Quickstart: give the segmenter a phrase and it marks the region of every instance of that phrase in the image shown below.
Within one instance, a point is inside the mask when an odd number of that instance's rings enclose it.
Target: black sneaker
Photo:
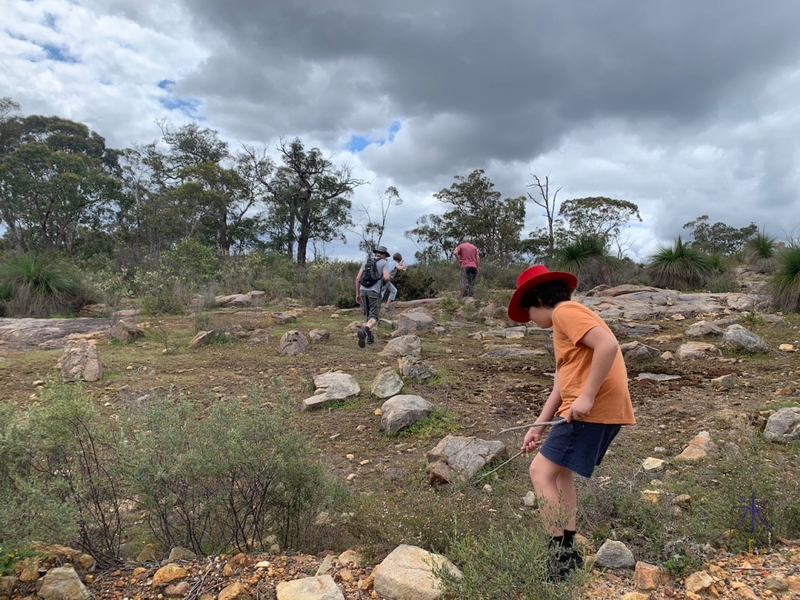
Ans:
[[[365,340],[367,336],[367,330],[368,329],[364,328],[363,329],[359,329],[357,333],[358,339],[358,345],[361,349],[365,347]]]
[[[369,346],[370,345],[374,344],[374,338],[373,334],[371,330],[367,328],[366,331],[366,342]]]
[[[572,571],[584,568],[584,562],[578,550],[573,547],[568,548],[560,548],[551,560],[548,578],[552,583],[561,582],[566,580]]]

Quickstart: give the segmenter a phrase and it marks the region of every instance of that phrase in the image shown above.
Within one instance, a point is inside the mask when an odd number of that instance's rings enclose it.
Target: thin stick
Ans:
[[[555,420],[537,423],[535,423],[517,426],[505,429],[503,429],[499,432],[500,434],[512,431],[517,430],[534,427],[543,427],[553,425],[558,425],[567,421],[563,417]]]
[[[524,450],[521,450],[513,456],[499,465],[495,468],[482,475],[476,479],[476,482],[494,473],[504,466],[523,454]]]

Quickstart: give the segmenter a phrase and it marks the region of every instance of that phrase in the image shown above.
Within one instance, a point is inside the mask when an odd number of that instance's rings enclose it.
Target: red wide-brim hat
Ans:
[[[573,274],[568,272],[550,271],[543,265],[535,265],[528,268],[519,275],[517,279],[516,288],[509,303],[508,310],[509,317],[514,321],[520,323],[524,323],[530,321],[530,316],[528,310],[521,307],[520,302],[525,293],[532,288],[545,283],[556,280],[564,280],[573,291],[577,288],[578,282],[577,277]]]

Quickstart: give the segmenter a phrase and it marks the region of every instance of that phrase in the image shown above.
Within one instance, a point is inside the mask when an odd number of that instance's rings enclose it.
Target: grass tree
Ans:
[[[745,262],[755,271],[761,273],[766,273],[774,271],[778,264],[778,248],[775,238],[763,232],[754,235],[745,245]]]
[[[713,272],[713,263],[707,255],[685,244],[679,236],[672,246],[661,246],[650,258],[646,267],[646,272],[652,284],[657,287],[672,289],[692,289],[702,286],[707,276]]]
[[[773,306],[779,310],[795,312],[800,311],[800,245],[795,243],[785,249],[777,255],[777,266],[768,283],[768,289],[771,293]]]
[[[602,237],[595,235],[587,235],[557,248],[553,261],[554,268],[570,272],[579,277],[579,290],[587,290],[602,284],[612,284],[614,274],[618,266],[618,261],[610,255]]]
[[[73,314],[90,301],[79,277],[71,267],[63,261],[33,253],[25,253],[12,258],[0,267],[0,312],[10,317],[48,317],[57,314]]]

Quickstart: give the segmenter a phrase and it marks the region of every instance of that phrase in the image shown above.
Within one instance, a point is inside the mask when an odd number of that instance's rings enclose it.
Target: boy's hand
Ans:
[[[582,394],[577,397],[568,410],[565,416],[567,422],[571,422],[573,420],[582,420],[589,415],[595,399],[583,394]]]
[[[531,427],[526,434],[521,448],[524,454],[527,454],[534,451],[538,446],[543,433],[544,427]]]

